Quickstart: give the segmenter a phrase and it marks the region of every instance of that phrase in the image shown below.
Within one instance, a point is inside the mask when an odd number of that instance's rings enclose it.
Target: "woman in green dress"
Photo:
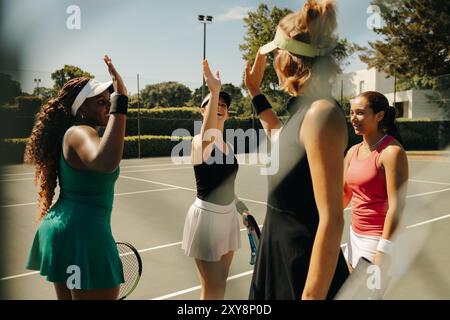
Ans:
[[[35,124],[25,151],[25,161],[35,166],[35,179],[39,185],[40,223],[31,248],[26,267],[32,270],[38,270],[48,281],[53,282],[58,299],[117,299],[120,285],[124,281],[121,262],[111,230],[110,219],[114,195],[114,185],[119,175],[119,164],[122,158],[128,100],[126,87],[122,79],[115,69],[110,58],[105,55],[104,60],[114,81],[103,83],[84,77],[69,80],[54,99],[45,104],[37,115]],[[58,183],[60,188],[59,199],[52,205],[55,189]],[[98,128],[107,126],[101,138],[98,133]],[[115,95],[109,96],[113,90]]]

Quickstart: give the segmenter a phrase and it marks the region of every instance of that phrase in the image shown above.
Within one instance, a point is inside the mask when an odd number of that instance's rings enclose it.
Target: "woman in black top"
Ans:
[[[347,143],[347,129],[343,112],[332,97],[330,81],[338,73],[339,68],[331,52],[336,26],[336,14],[334,2],[328,1],[319,3],[314,0],[308,0],[299,12],[289,14],[280,21],[274,40],[259,49],[252,71],[247,63],[245,82],[262,124],[269,138],[279,144],[279,155],[271,154],[272,161],[279,160],[279,171],[269,177],[269,189],[268,206],[250,291],[250,299],[319,299],[332,298],[349,274],[340,247],[340,243],[344,224],[342,202],[342,181],[344,153]],[[265,96],[261,94],[260,87],[266,64],[266,54],[274,50],[274,67],[279,79],[280,87],[291,95],[287,105],[290,117],[284,125],[278,119]]]
[[[197,198],[190,208],[186,217],[183,236],[182,248],[188,256],[195,258],[201,284],[201,299],[224,299],[226,281],[234,252],[241,247],[239,220],[239,214],[236,209],[234,184],[238,168],[238,164],[233,151],[223,140],[224,123],[228,117],[228,108],[232,99],[227,93],[220,91],[221,83],[219,73],[212,74],[207,61],[203,61],[203,68],[204,76],[210,92],[201,105],[201,112],[203,116],[203,121],[200,134],[193,138],[191,155],[197,186]]]

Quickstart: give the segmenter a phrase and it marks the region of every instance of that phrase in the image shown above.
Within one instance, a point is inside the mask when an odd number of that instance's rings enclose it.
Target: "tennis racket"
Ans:
[[[260,234],[260,230],[258,225],[255,219],[251,214],[247,214],[246,217],[248,223],[246,229],[247,227],[247,232],[250,245],[251,252],[250,261],[250,265],[254,265],[256,260],[257,253],[257,249],[259,244]]]
[[[135,289],[140,279],[142,272],[142,261],[140,256],[138,252],[131,244],[124,242],[116,242],[120,258],[123,266],[124,282],[120,286],[119,296],[118,300],[123,300],[129,296],[131,292]]]

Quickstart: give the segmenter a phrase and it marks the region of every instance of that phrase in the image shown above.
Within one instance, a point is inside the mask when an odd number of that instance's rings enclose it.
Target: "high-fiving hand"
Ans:
[[[217,70],[215,74],[213,74],[209,66],[208,60],[204,60],[203,63],[203,72],[205,80],[206,83],[211,93],[217,93],[220,91],[221,87],[221,81],[219,71],[218,72]]]
[[[114,87],[116,93],[123,95],[127,95],[127,89],[123,81],[123,80],[115,68],[110,57],[106,54],[103,59],[106,64],[108,68],[108,70],[112,78]]]
[[[267,61],[266,55],[262,55],[258,49],[255,61],[252,68],[250,70],[250,63],[247,61],[244,76],[244,82],[251,96],[253,97],[261,93],[260,87],[263,79]]]

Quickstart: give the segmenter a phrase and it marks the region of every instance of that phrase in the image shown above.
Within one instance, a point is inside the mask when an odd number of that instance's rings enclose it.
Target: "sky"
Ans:
[[[123,77],[131,94],[137,92],[137,74],[139,74],[141,90],[146,84],[168,81],[178,81],[193,89],[200,87],[202,82],[203,26],[197,19],[198,14],[213,15],[213,23],[206,26],[206,55],[213,70],[220,70],[222,83],[241,84],[244,64],[239,47],[246,32],[243,18],[249,10],[255,10],[262,1],[243,0],[73,0],[4,0],[1,34],[4,41],[11,51],[18,52],[19,67],[10,70],[3,63],[0,72],[8,73],[21,82],[23,92],[31,92],[36,85],[34,79],[41,79],[40,86],[52,87],[53,83],[50,74],[66,64],[75,65],[89,72],[101,81],[110,79],[102,58],[107,53]],[[364,46],[378,37],[367,25],[369,0],[337,0],[339,36]],[[275,1],[263,1],[270,7],[274,6],[296,10],[302,7],[304,0],[279,0]],[[69,29],[66,22],[73,17],[73,11],[66,12],[73,4],[80,9],[80,29]],[[366,67],[357,57],[350,60],[345,72],[361,69]]]

